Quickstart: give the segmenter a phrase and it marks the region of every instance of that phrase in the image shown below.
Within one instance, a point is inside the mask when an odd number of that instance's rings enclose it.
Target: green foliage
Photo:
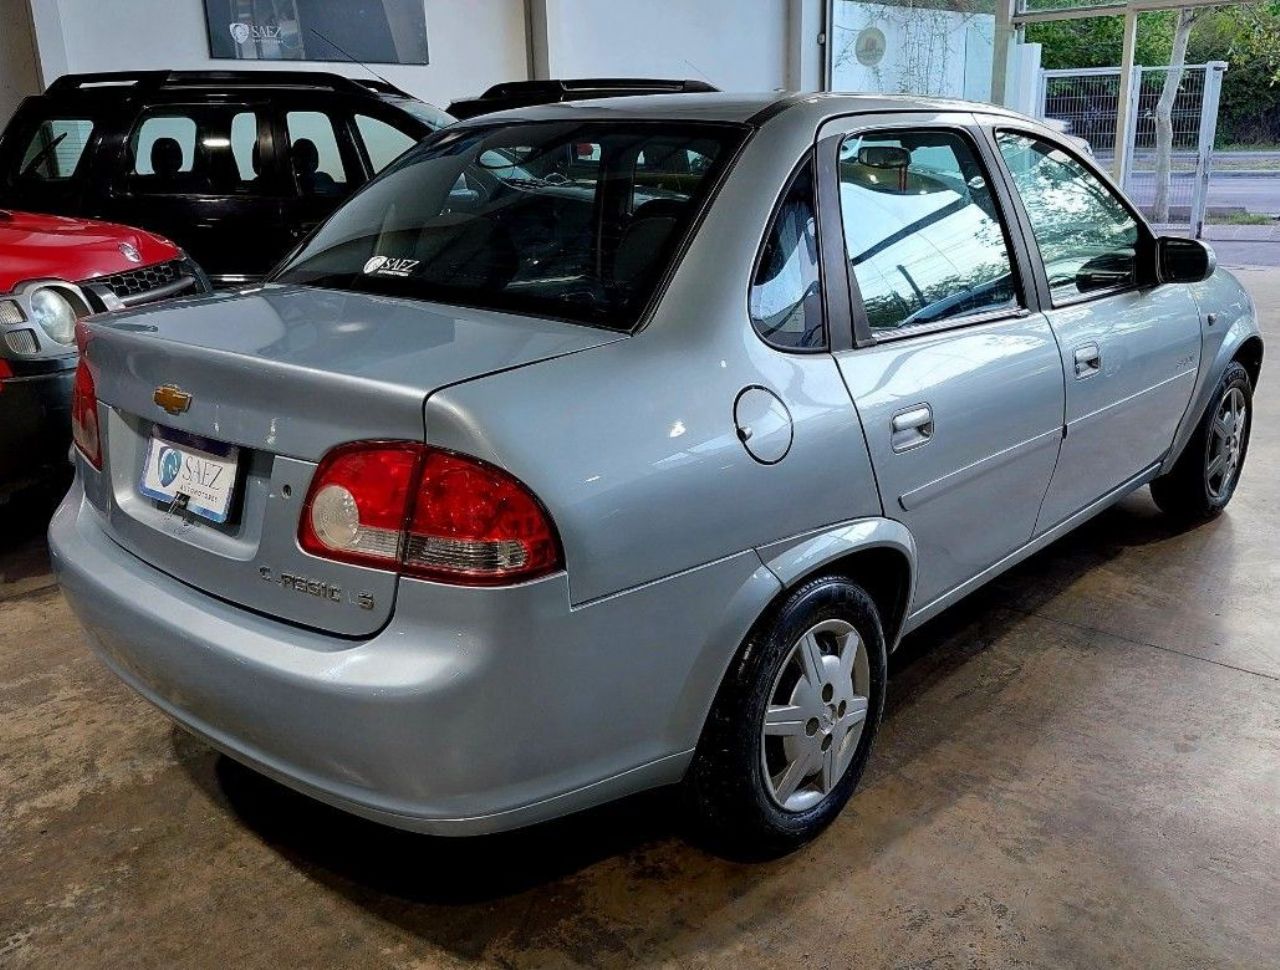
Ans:
[[[1226,4],[1198,12],[1190,37],[1186,63],[1222,60],[1230,64],[1223,81],[1217,144],[1268,144],[1280,141],[1280,0],[1260,2]],[[1123,17],[1103,17],[1028,26],[1025,39],[1043,44],[1042,66],[1046,68],[1081,68],[1119,65],[1121,57]],[[1176,13],[1165,11],[1140,14],[1135,59],[1139,65],[1156,66],[1169,63]],[[1034,7],[1065,5],[1057,0],[1041,1]]]
[[[1026,40],[1043,44],[1042,67],[1049,69],[1063,69],[1114,66],[1119,65],[1122,51],[1123,17],[1111,16],[1028,25],[1026,32]],[[1139,64],[1155,64],[1167,62],[1172,43],[1174,17],[1170,12],[1140,13],[1135,58]]]

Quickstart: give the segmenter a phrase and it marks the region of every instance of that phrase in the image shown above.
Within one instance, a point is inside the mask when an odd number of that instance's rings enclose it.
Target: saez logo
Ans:
[[[374,256],[364,264],[363,273],[368,274],[387,275],[404,277],[409,276],[421,260],[402,258],[397,258],[382,256]]]
[[[279,40],[281,33],[281,27],[274,25],[259,25],[242,21],[229,24],[229,30],[234,42],[242,45],[250,40]]]
[[[157,457],[157,472],[162,486],[167,487],[175,481],[181,469],[181,455],[174,449],[167,447],[161,447]]]

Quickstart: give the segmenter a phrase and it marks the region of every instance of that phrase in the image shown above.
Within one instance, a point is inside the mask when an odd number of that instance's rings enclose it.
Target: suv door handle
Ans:
[[[928,443],[933,437],[935,428],[933,412],[929,404],[920,404],[894,415],[891,421],[891,447],[894,452],[904,452]]]
[[[1074,367],[1076,379],[1085,379],[1092,376],[1101,370],[1101,355],[1099,347],[1095,342],[1079,347],[1074,352]]]

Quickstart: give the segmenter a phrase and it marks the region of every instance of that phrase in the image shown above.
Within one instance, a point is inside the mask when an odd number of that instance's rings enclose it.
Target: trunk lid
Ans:
[[[303,553],[296,541],[298,521],[316,463],[333,446],[350,441],[376,439],[422,440],[426,396],[444,386],[623,339],[619,334],[561,322],[329,290],[270,286],[250,293],[177,302],[161,308],[98,317],[90,323],[87,356],[95,381],[104,431],[104,487],[96,497],[110,535],[125,548],[179,580],[235,604],[345,636],[365,636],[377,631],[392,615],[395,574],[326,560]],[[225,524],[180,511],[139,491],[154,432],[204,438],[239,449],[233,497]],[[168,413],[155,402],[156,390],[168,384],[191,396],[186,410]]]

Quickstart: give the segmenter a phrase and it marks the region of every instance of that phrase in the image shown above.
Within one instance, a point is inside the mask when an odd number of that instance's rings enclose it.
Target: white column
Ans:
[[[42,84],[46,87],[59,77],[72,72],[73,68],[69,63],[58,0],[30,0],[31,19],[35,40],[37,61]]]
[[[1129,152],[1129,142],[1132,135],[1130,102],[1137,95],[1133,85],[1137,25],[1138,17],[1136,11],[1130,7],[1125,14],[1121,64],[1116,120],[1115,151],[1112,168],[1112,174],[1118,185],[1123,183]]]
[[[830,31],[829,15],[831,6],[840,0],[786,0],[787,27],[786,88],[795,91],[817,91],[829,88],[827,62]]]
[[[1016,10],[1018,0],[996,0],[993,47],[991,102],[998,105],[1004,105],[1008,102],[1010,49],[1014,38],[1014,30],[1012,19]]]

